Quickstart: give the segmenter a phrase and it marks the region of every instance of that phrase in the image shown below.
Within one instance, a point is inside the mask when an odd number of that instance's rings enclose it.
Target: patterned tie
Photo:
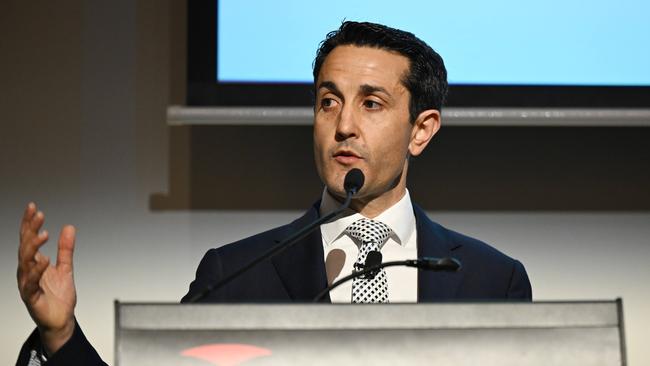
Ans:
[[[356,221],[346,228],[346,232],[353,238],[361,242],[361,246],[358,257],[354,265],[355,269],[363,268],[367,256],[370,251],[379,251],[390,235],[392,231],[388,226],[380,222],[364,218]],[[384,303],[388,302],[388,286],[386,272],[382,269],[372,278],[354,278],[352,286],[352,303]]]

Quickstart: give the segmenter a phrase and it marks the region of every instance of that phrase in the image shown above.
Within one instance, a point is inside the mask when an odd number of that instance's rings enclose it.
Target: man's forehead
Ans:
[[[357,87],[366,90],[374,88],[382,88],[403,86],[402,81],[410,66],[408,58],[396,52],[374,47],[345,45],[335,47],[325,59],[318,76],[316,87],[338,85],[345,83],[354,83]]]
[[[396,66],[401,66],[407,68],[410,66],[409,58],[395,51],[390,50],[378,47],[350,45],[341,45],[334,48],[324,59],[323,66],[324,66],[333,61],[352,63],[356,61],[366,61],[373,60],[378,63],[392,63]]]

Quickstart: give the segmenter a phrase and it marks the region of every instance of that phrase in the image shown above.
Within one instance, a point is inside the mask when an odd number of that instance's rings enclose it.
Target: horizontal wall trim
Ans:
[[[650,126],[650,109],[551,109],[539,108],[535,109],[525,108],[445,108],[443,112],[443,124],[455,126],[568,126],[589,126],[630,127]],[[171,126],[194,125],[279,125],[283,126],[300,125],[312,125],[313,111],[310,107],[193,107],[174,105],[167,108],[167,123]]]

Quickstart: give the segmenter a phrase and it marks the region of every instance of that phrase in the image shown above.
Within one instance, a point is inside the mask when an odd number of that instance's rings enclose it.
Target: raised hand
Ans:
[[[17,274],[18,286],[21,297],[38,328],[45,349],[51,354],[55,352],[68,341],[75,328],[74,309],[76,302],[76,293],[73,276],[73,255],[75,239],[75,228],[69,225],[63,227],[59,239],[56,265],[51,265],[49,258],[40,252],[39,248],[48,241],[48,231],[40,231],[44,222],[44,214],[38,210],[34,203],[29,203],[26,209],[20,227],[20,244],[18,254],[18,267]]]

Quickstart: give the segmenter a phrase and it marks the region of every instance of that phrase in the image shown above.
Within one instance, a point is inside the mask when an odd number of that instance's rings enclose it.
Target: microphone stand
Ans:
[[[264,260],[269,259],[283,252],[305,237],[320,225],[329,221],[341,214],[344,210],[348,208],[351,202],[352,196],[357,193],[357,188],[346,191],[346,198],[343,204],[338,209],[327,214],[315,221],[309,225],[294,233],[281,242],[253,260],[247,265],[232,273],[215,284],[207,286],[204,290],[188,299],[188,303],[192,303],[198,301],[211,292],[219,289]]]
[[[442,271],[455,272],[460,270],[461,266],[460,262],[454,258],[447,257],[443,258],[427,258],[412,260],[391,261],[370,266],[359,271],[356,271],[336,281],[319,293],[312,301],[314,303],[318,302],[328,293],[340,285],[352,279],[363,276],[370,273],[375,272],[383,268],[395,266],[406,266],[435,271]]]

